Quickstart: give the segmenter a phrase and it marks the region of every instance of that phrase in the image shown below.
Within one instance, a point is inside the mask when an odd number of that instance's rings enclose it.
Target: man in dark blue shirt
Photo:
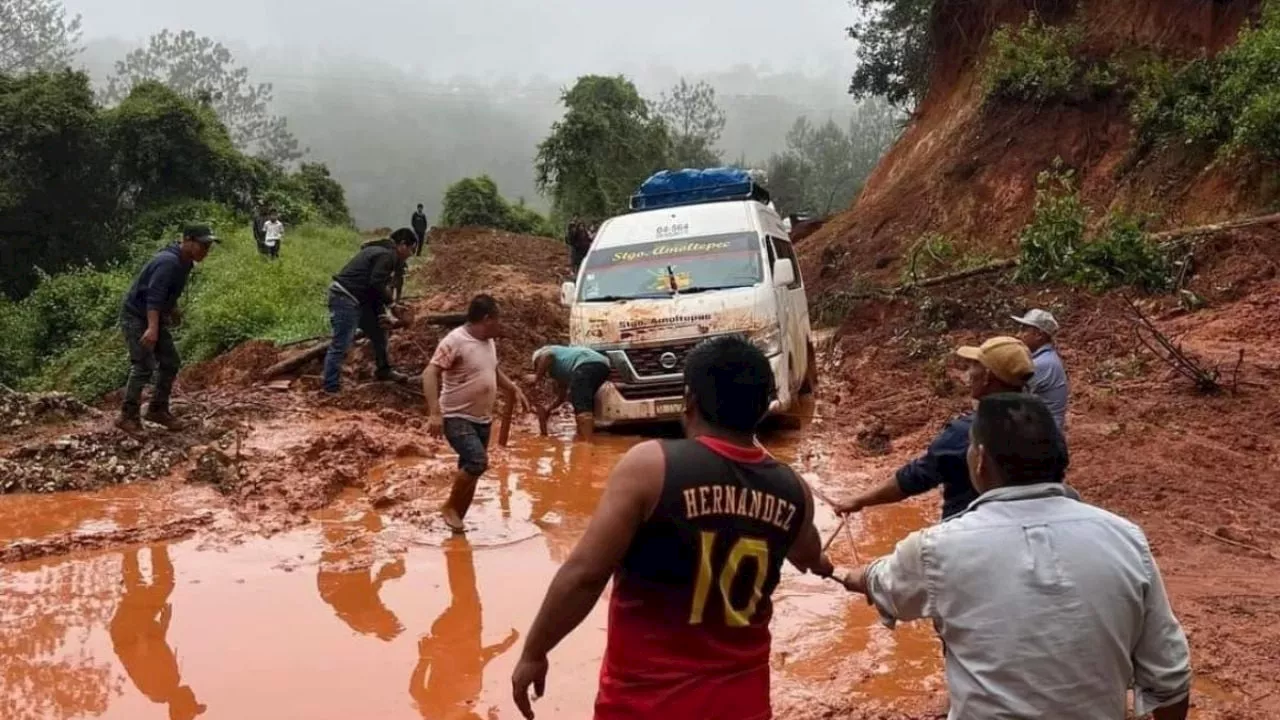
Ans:
[[[120,321],[130,358],[131,365],[118,427],[130,433],[141,430],[140,404],[143,387],[154,378],[156,384],[144,419],[176,430],[181,425],[169,410],[169,401],[173,383],[181,364],[170,330],[181,319],[177,304],[185,288],[191,268],[205,258],[212,244],[219,241],[207,225],[194,225],[186,227],[181,241],[159,251],[138,274],[125,296]]]
[[[942,517],[944,521],[964,511],[979,496],[970,481],[967,460],[972,414],[967,413],[950,421],[928,447],[925,454],[904,465],[887,481],[836,508],[841,514],[858,512],[866,507],[894,503],[941,487],[943,496]],[[1028,348],[1018,339],[1010,337],[997,337],[986,341],[979,347],[961,347],[955,353],[969,363],[966,374],[974,400],[998,393],[1022,392],[1034,373],[1034,367]]]

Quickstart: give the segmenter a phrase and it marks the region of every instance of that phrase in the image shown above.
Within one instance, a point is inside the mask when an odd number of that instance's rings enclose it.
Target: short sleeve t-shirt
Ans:
[[[584,364],[591,363],[610,365],[608,358],[596,351],[586,347],[574,346],[549,346],[546,351],[551,355],[552,361],[549,373],[555,380],[565,383],[570,381],[575,370]]]
[[[441,414],[445,417],[456,417],[479,423],[490,423],[497,393],[497,378],[498,362],[494,340],[479,341],[463,326],[452,331],[440,341],[429,363],[442,370],[442,387],[440,399]]]
[[[282,239],[284,232],[284,224],[278,221],[269,221],[264,224],[263,229],[267,245],[274,245]]]

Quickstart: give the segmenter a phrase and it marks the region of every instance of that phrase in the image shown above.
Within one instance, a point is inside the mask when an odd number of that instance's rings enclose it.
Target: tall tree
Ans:
[[[895,106],[910,108],[920,101],[926,91],[933,58],[931,30],[937,0],[850,0],[850,4],[858,13],[858,18],[846,31],[857,44],[858,66],[852,78],[849,92],[858,98],[883,97]]]
[[[664,94],[654,106],[657,115],[665,121],[671,134],[671,164],[676,167],[702,168],[721,164],[721,156],[715,147],[720,138],[726,123],[726,115],[716,102],[716,92],[713,86],[705,82],[690,84],[682,77],[680,83]]]
[[[236,67],[232,53],[221,44],[190,31],[172,32],[164,30],[150,38],[147,47],[134,50],[116,64],[116,75],[110,78],[103,99],[110,103],[120,102],[135,85],[148,81],[159,81],[185,97],[211,106],[228,129],[237,147],[273,163],[284,164],[300,158],[305,152],[288,129],[286,120],[269,112],[273,91],[270,83],[251,83],[247,68]]]
[[[649,107],[631,82],[623,77],[584,76],[561,97],[567,113],[552,126],[550,135],[539,145],[535,164],[536,178],[540,190],[548,194],[561,214],[599,219],[625,210],[631,194],[649,174],[666,166],[671,142],[665,123],[650,113]]]
[[[77,15],[68,19],[63,5],[56,0],[0,0],[0,74],[18,74],[30,72],[58,70],[68,66],[80,51],[81,17]]]
[[[883,101],[867,101],[857,107],[847,129],[841,127],[832,120],[816,126],[803,116],[796,120],[787,136],[787,151],[772,155],[767,164],[768,185],[776,206],[782,214],[805,213],[826,215],[848,206],[882,155],[897,137],[900,115]]]

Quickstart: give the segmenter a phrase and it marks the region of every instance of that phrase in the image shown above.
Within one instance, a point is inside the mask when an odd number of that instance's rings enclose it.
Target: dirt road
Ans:
[[[432,718],[514,719],[507,678],[548,581],[583,530],[610,466],[638,438],[607,435],[594,447],[570,443],[570,418],[560,417],[555,438],[536,438],[531,419],[518,423],[510,448],[496,451],[464,541],[451,538],[433,512],[446,491],[453,455],[428,437],[417,391],[369,381],[370,363],[350,363],[347,393],[337,401],[318,399],[313,367],[279,386],[253,382],[281,353],[251,344],[183,375],[179,398],[192,430],[129,440],[109,429],[111,415],[60,401],[3,400],[10,415],[24,420],[0,437],[4,491],[70,488],[71,492],[0,496],[0,718]],[[1147,530],[1193,647],[1198,720],[1259,720],[1280,716],[1280,578],[1276,572],[1280,502],[1280,356],[1266,329],[1280,313],[1276,275],[1254,276],[1273,257],[1265,254],[1205,270],[1206,285],[1225,288],[1210,309],[1187,314],[1165,300],[1148,307],[1153,318],[1200,356],[1229,365],[1247,347],[1238,388],[1215,397],[1198,396],[1136,347],[1114,298],[1022,290],[982,282],[947,289],[945,295],[862,304],[849,316],[826,354],[821,400],[801,428],[765,438],[775,453],[801,467],[828,496],[851,492],[919,452],[944,420],[967,405],[946,348],[1007,328],[1008,313],[1032,305],[1052,307],[1067,328],[1061,345],[1073,378],[1071,480],[1087,499],[1138,521]],[[926,624],[886,631],[864,605],[828,584],[787,571],[780,589],[774,626],[774,699],[779,718],[921,719],[935,717],[946,701],[939,648]],[[553,304],[563,253],[555,243],[480,235],[446,239],[433,248],[444,261],[421,276],[431,291],[416,304],[419,313],[453,310],[477,287],[495,292],[517,322],[500,352],[509,373],[517,374],[538,340],[564,333],[564,320]],[[604,615],[600,608],[556,653],[542,717],[584,717],[591,705],[603,642]],[[935,497],[861,514],[832,549],[842,563],[872,558],[937,515]],[[422,367],[441,329],[415,325],[394,340],[394,358],[411,372]],[[825,536],[836,529],[836,519],[825,506],[816,519]],[[485,260],[455,271],[462,248]]]

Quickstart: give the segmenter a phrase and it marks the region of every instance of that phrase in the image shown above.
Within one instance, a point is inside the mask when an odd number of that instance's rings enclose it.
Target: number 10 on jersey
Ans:
[[[718,586],[723,605],[725,624],[730,627],[748,627],[761,599],[769,565],[769,552],[766,540],[752,537],[740,537],[733,545],[719,573],[713,567],[713,554],[717,532],[700,532],[700,553],[689,623],[693,625],[700,625],[714,584]],[[755,570],[751,594],[744,607],[734,607],[731,595],[732,588],[742,568],[743,560],[751,559]]]

